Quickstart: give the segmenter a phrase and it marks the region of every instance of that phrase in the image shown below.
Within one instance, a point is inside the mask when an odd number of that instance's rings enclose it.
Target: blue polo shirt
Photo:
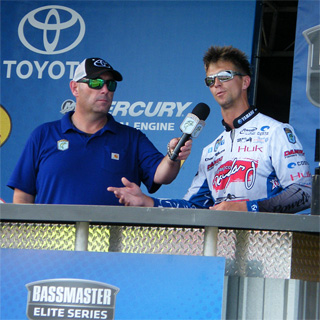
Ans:
[[[116,122],[112,116],[108,113],[108,122],[101,130],[90,136],[74,127],[70,118],[73,112],[69,112],[60,120],[43,124],[34,130],[28,140],[20,158],[7,184],[11,188],[17,188],[27,193],[35,196],[35,203],[50,204],[74,204],[97,205],[119,205],[118,200],[112,192],[107,191],[108,186],[122,187],[121,178],[125,177],[140,186],[142,181],[151,193],[157,190],[160,186],[153,183],[155,172],[164,155],[159,152],[146,136],[139,130]]]

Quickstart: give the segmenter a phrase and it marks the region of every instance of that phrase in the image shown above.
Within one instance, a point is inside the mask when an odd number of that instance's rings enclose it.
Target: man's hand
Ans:
[[[234,211],[248,211],[247,209],[247,205],[246,201],[224,201],[212,207],[209,207],[210,210],[217,210]]]
[[[154,206],[154,202],[152,198],[144,194],[141,190],[139,186],[134,183],[123,177],[121,180],[124,186],[124,187],[120,188],[114,187],[108,187],[107,190],[114,193],[117,198],[119,199],[119,203],[124,205],[127,206],[148,207],[152,207]]]
[[[185,160],[187,159],[191,152],[192,144],[192,139],[190,139],[185,142],[185,143],[180,149],[179,156],[178,154],[177,160]],[[171,152],[171,154],[178,143],[180,139],[178,138],[173,138],[169,143],[169,147]]]
[[[191,152],[192,140],[188,140],[183,147],[180,148],[179,157],[178,155],[177,159],[182,161],[171,161],[168,155],[166,155],[158,166],[154,176],[154,183],[161,185],[162,184],[169,184],[175,179],[178,174],[183,161],[187,159]],[[179,140],[179,138],[174,138],[169,142],[168,147],[172,153]]]

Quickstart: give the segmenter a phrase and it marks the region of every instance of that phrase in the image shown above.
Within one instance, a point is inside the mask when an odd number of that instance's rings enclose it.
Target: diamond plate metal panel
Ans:
[[[31,249],[56,250],[74,250],[75,234],[76,229],[74,225],[62,224],[27,223],[0,223],[0,244],[1,248]]]
[[[204,229],[186,228],[148,227],[120,226],[90,226],[89,231],[89,250],[100,251],[135,253],[173,254],[190,255],[202,255],[203,249],[204,233]]]
[[[293,238],[293,242],[292,267],[291,278],[312,281],[320,281],[320,239],[319,234],[313,234],[301,233],[295,232]]]
[[[292,232],[240,230],[225,230],[219,229],[217,255],[226,257],[226,275],[238,276],[276,278],[290,278],[292,246]]]
[[[136,252],[166,254],[196,255],[202,255],[204,236],[204,231],[199,229],[183,228],[160,228],[156,227],[140,228],[138,233],[135,232],[135,228],[131,227],[127,227],[124,233],[125,238],[122,242],[123,246],[123,252]]]
[[[110,227],[111,226],[97,225],[92,225],[89,227],[88,246],[88,251],[109,252]]]
[[[226,258],[226,276],[275,278],[290,279],[292,270],[292,278],[319,281],[320,260],[319,235],[305,234],[296,233],[293,251],[293,232],[220,229],[218,234],[217,255]],[[198,255],[203,255],[204,237],[204,228],[186,228],[98,225],[89,225],[88,250],[100,252],[115,252],[161,254]],[[57,250],[74,250],[76,229],[74,224],[15,223],[0,223],[0,242],[1,248],[11,248]],[[292,268],[292,259],[294,263]]]

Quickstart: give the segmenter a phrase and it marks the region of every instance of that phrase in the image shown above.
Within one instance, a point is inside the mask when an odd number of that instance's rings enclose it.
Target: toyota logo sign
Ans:
[[[60,54],[69,51],[77,46],[83,38],[85,33],[85,23],[81,16],[75,11],[67,7],[54,5],[49,5],[33,10],[23,17],[18,28],[18,33],[20,40],[25,47],[34,52],[47,55],[52,54]]]

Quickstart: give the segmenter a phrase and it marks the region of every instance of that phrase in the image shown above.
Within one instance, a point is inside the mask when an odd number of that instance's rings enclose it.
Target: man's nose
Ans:
[[[103,86],[100,90],[103,92],[110,92],[110,90],[108,88],[106,83],[105,82]]]
[[[221,85],[221,82],[217,76],[215,79],[214,86],[216,86],[216,87]]]

